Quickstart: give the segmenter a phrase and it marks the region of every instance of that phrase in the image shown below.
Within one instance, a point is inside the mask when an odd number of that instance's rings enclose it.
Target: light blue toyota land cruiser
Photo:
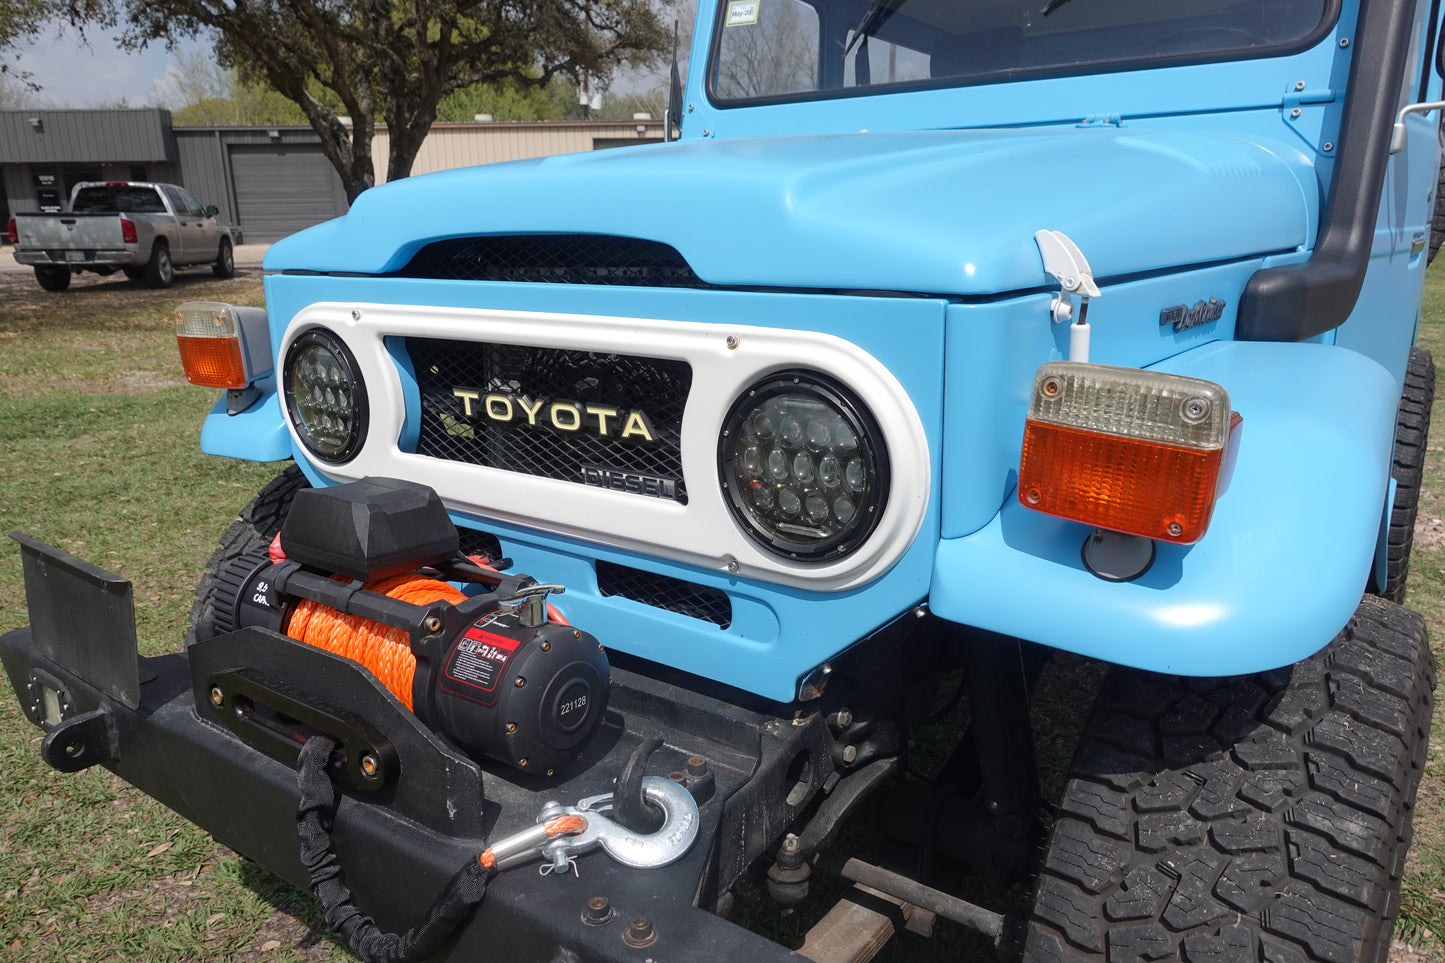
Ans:
[[[339,936],[364,960],[784,960],[791,950],[736,923],[738,896],[795,907],[838,877],[859,885],[813,927],[801,951],[812,959],[867,959],[864,948],[941,915],[983,935],[1005,959],[1384,961],[1428,738],[1435,670],[1423,622],[1402,603],[1435,377],[1415,343],[1441,157],[1441,0],[701,0],[685,83],[675,80],[665,144],[443,172],[368,190],[345,216],[277,243],[266,257],[266,309],[193,301],[177,309],[177,339],[190,381],[225,390],[201,431],[205,452],[255,461],[294,460],[227,531],[201,582],[184,653],[138,661],[125,581],[20,534],[32,625],[3,637],[4,664],[57,769],[103,764],[255,860],[316,893]],[[1060,799],[1042,794],[1029,708],[1043,667],[1059,652],[1110,665]],[[1007,915],[957,895],[967,876],[1033,886],[1032,910]],[[928,777],[910,763],[943,714],[956,723]]]

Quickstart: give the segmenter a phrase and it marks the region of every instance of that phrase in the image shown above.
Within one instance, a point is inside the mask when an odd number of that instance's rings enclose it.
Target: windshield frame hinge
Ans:
[[[1285,94],[1282,100],[1282,108],[1286,114],[1297,108],[1304,106],[1325,104],[1335,102],[1338,96],[1336,91],[1331,88],[1301,88],[1297,86]]]

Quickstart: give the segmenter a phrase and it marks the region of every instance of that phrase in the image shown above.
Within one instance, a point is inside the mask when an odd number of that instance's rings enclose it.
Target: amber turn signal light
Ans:
[[[195,385],[232,390],[243,389],[272,370],[265,311],[257,308],[240,308],[220,302],[185,302],[177,309],[175,322],[178,347],[187,380]]]
[[[1035,378],[1026,425],[1019,474],[1018,495],[1023,506],[1099,528],[1185,545],[1200,540],[1207,530],[1217,498],[1226,485],[1242,418],[1231,410],[1227,391],[1214,382],[1139,369],[1069,362],[1051,362],[1041,366]]]

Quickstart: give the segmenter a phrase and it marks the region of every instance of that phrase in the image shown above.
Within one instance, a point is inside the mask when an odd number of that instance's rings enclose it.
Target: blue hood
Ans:
[[[1253,140],[1233,134],[1104,127],[1039,129],[922,131],[701,141],[568,155],[448,171],[389,183],[362,194],[346,216],[300,233],[273,246],[265,260],[266,269],[382,273],[399,270],[423,244],[444,238],[485,234],[611,234],[655,240],[676,247],[702,280],[718,285],[897,290],[969,296],[1024,290],[1046,283],[1032,235],[1041,228],[1063,231],[1079,244],[1099,278],[1293,250],[1306,246],[1317,222],[1319,189],[1309,158],[1283,142]]]

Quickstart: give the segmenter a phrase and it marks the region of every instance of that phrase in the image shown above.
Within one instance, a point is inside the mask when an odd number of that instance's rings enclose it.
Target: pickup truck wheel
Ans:
[[[199,637],[209,637],[214,617],[214,594],[219,576],[237,557],[267,548],[278,532],[297,491],[311,486],[299,468],[293,464],[266,485],[244,509],[221,537],[219,546],[208,562],[196,590],[186,635],[187,645]]]
[[[227,238],[223,238],[220,243],[217,258],[212,267],[213,272],[216,277],[223,279],[232,277],[235,273],[234,256],[232,242]]]
[[[163,241],[157,241],[154,246],[144,274],[147,285],[153,288],[169,288],[174,280],[174,271],[168,247]]]
[[[1367,595],[1347,627],[1321,652],[1293,666],[1249,677],[1183,679],[1124,669],[1113,670],[1086,725],[1042,866],[1023,956],[1027,962],[1149,960],[1381,963],[1387,959],[1417,790],[1427,749],[1436,670],[1423,618],[1384,599]]]
[[[1435,385],[1435,368],[1430,351],[1414,346],[1410,353],[1397,419],[1392,474],[1396,487],[1387,534],[1385,582],[1376,594],[1402,604],[1404,600],[1426,454],[1426,441],[1430,425]]]
[[[72,276],[70,268],[62,266],[55,266],[37,265],[34,270],[37,281],[44,290],[52,292],[61,292],[67,290],[70,285]]]

